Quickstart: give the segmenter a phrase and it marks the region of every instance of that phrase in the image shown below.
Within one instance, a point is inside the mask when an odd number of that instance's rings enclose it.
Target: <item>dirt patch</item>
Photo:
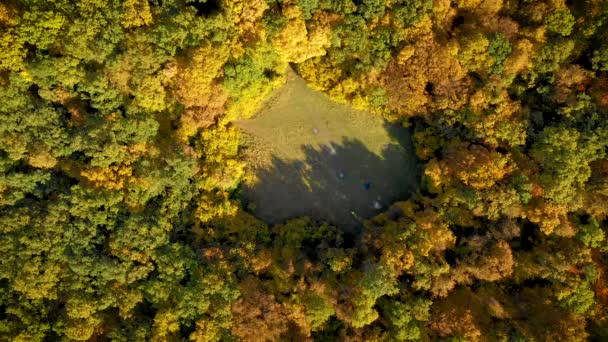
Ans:
[[[290,71],[285,85],[276,91],[254,118],[235,123],[247,133],[244,154],[249,166],[250,179],[242,186],[241,197],[246,208],[270,224],[279,223],[296,216],[309,216],[318,220],[330,222],[346,229],[353,229],[359,226],[361,219],[371,217],[396,200],[404,199],[416,190],[419,183],[417,165],[408,129],[389,124],[381,118],[332,101],[325,95],[309,88],[301,78]]]

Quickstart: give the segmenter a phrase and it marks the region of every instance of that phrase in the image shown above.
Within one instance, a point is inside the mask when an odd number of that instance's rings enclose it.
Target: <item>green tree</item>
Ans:
[[[542,168],[540,180],[545,192],[544,196],[558,203],[575,203],[580,195],[584,185],[590,175],[589,163],[594,160],[603,157],[604,148],[599,140],[588,140],[581,137],[581,133],[576,130],[564,127],[546,127],[541,133],[531,149],[530,154],[539,164]]]
[[[544,22],[548,29],[549,30],[562,36],[569,36],[571,33],[575,23],[575,19],[568,8],[569,7],[564,7],[555,10],[546,16]]]

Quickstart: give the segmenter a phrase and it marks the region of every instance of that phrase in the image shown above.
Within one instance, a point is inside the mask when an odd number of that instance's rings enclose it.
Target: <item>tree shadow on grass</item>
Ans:
[[[355,232],[361,225],[361,221],[379,213],[394,201],[405,199],[418,189],[419,173],[417,161],[414,154],[409,131],[399,126],[387,124],[385,128],[392,136],[395,143],[385,145],[380,156],[369,151],[361,141],[353,139],[345,139],[341,141],[324,145],[319,149],[309,145],[302,146],[305,156],[305,160],[283,160],[274,156],[270,168],[256,170],[257,181],[253,184],[247,185],[242,189],[242,198],[246,208],[256,216],[271,224],[281,223],[293,217],[308,216],[319,221],[325,221],[348,231]]]

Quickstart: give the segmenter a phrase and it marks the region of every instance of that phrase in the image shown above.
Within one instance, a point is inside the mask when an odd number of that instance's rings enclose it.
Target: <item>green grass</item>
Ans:
[[[418,187],[417,165],[412,148],[409,131],[401,127],[389,124],[379,116],[356,110],[347,105],[336,103],[323,94],[309,88],[301,78],[289,70],[286,84],[268,99],[261,110],[252,119],[235,122],[246,134],[244,154],[249,166],[249,178],[243,188],[242,199],[254,214],[270,223],[278,223],[295,216],[308,216],[348,228],[359,226],[359,219],[371,216],[379,212],[378,205],[384,207],[393,201],[405,198]]]

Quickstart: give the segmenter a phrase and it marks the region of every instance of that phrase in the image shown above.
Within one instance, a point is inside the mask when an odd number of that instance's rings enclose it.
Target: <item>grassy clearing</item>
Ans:
[[[245,157],[248,163],[250,176],[243,188],[242,198],[252,212],[269,223],[281,222],[292,217],[305,215],[346,227],[356,227],[360,219],[374,215],[393,201],[407,197],[418,186],[417,167],[408,130],[387,123],[381,118],[332,101],[326,96],[309,88],[303,80],[290,71],[285,85],[274,93],[263,106],[262,110],[251,119],[236,122],[246,133]]]

